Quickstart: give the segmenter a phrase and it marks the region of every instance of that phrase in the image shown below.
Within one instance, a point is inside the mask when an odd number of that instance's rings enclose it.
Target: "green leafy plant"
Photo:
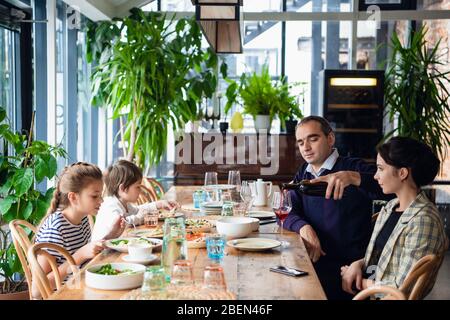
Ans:
[[[242,103],[244,113],[250,115],[254,118],[258,115],[269,115],[271,122],[277,115],[284,129],[286,120],[294,117],[301,118],[303,117],[298,105],[296,96],[290,94],[291,86],[286,82],[284,78],[276,81],[272,80],[267,65],[264,65],[260,75],[255,72],[250,75],[242,74],[238,84],[235,80],[226,79],[229,84],[226,92],[227,102],[225,109],[226,114],[233,104],[239,101]]]
[[[205,51],[201,47],[202,32],[194,19],[168,20],[164,14],[152,12],[147,13],[135,8],[128,17],[110,22],[91,23],[88,28],[88,61],[97,63],[92,76],[92,105],[112,108],[114,118],[125,119],[120,132],[125,154],[128,160],[137,162],[141,167],[159,163],[167,145],[167,135],[171,123],[174,132],[183,127],[187,121],[198,119],[200,113],[198,104],[203,97],[211,98],[217,87],[218,57],[211,49]]]
[[[405,45],[402,44],[396,33],[394,33],[391,40],[392,54],[386,73],[385,90],[385,99],[390,120],[398,119],[398,126],[386,134],[384,140],[395,134],[414,138],[428,144],[441,159],[445,159],[447,149],[450,144],[450,122],[448,117],[450,113],[448,84],[450,84],[449,73],[440,71],[438,67],[444,65],[438,53],[440,41],[432,48],[427,44],[426,37],[427,29],[422,27],[419,31],[410,30],[409,39]]]
[[[51,179],[56,175],[57,165],[57,157],[66,157],[66,153],[62,148],[52,146],[43,141],[33,140],[30,133],[29,137],[12,130],[7,118],[5,109],[0,107],[0,141],[3,151],[0,155],[0,226],[15,219],[25,220],[34,225],[38,224],[45,214],[49,206],[53,194],[54,188],[50,188],[44,193],[35,188],[36,183],[40,183],[46,178]],[[13,280],[14,273],[22,273],[21,265],[13,245],[7,241],[9,231],[2,231],[0,258],[0,273],[5,279],[2,290],[4,292],[15,291],[20,285]]]

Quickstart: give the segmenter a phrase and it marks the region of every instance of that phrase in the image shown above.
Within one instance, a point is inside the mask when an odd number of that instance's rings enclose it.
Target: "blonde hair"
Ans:
[[[107,171],[104,178],[106,191],[106,195],[111,196],[118,196],[119,187],[122,183],[124,189],[126,189],[143,178],[142,171],[132,162],[125,160],[119,160],[114,164],[108,167]]]
[[[66,166],[57,178],[57,184],[48,210],[46,214],[42,219],[39,225],[38,230],[39,230],[46,218],[50,215],[58,210],[63,210],[70,205],[68,194],[71,192],[79,193],[93,181],[103,181],[102,171],[95,165],[84,162],[78,162],[68,166]]]

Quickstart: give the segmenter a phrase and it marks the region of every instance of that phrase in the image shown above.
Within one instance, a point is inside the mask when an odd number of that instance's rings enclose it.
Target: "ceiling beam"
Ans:
[[[94,21],[110,20],[115,17],[114,6],[109,2],[105,0],[64,0],[65,3],[78,10],[84,15],[90,19]]]

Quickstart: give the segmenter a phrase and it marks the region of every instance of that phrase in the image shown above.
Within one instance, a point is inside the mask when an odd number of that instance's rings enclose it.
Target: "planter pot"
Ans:
[[[295,129],[298,123],[298,121],[296,120],[287,120],[285,121],[286,129],[286,133],[289,134],[295,134]]]
[[[265,132],[269,133],[270,131],[271,124],[270,117],[269,115],[256,115],[254,122],[255,128],[257,132],[260,132],[262,130],[266,130]]]
[[[25,285],[23,287],[25,290],[17,292],[11,293],[0,294],[0,300],[29,300],[29,292],[28,288],[25,283]],[[0,283],[0,287],[2,284],[3,283]]]

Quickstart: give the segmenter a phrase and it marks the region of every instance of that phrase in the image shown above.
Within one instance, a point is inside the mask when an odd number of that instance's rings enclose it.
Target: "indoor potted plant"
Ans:
[[[187,122],[198,120],[199,110],[199,103],[203,97],[211,98],[216,89],[218,57],[211,49],[204,50],[201,46],[202,33],[194,18],[188,19],[168,20],[166,16],[157,12],[145,12],[140,9],[133,8],[130,16],[120,19],[88,24],[88,61],[98,64],[92,75],[92,106],[113,108],[113,119],[119,118],[123,120],[121,133],[122,145],[127,159],[135,162],[142,168],[159,163],[166,149],[168,131],[171,127],[176,132],[183,128]]]
[[[383,140],[386,140],[394,134],[411,137],[428,144],[443,162],[446,155],[447,149],[450,144],[450,122],[448,116],[450,112],[448,84],[450,84],[449,72],[443,72],[445,65],[440,59],[438,52],[440,40],[434,47],[430,47],[426,40],[426,29],[422,28],[417,31],[411,30],[406,45],[402,44],[396,33],[392,35],[391,43],[392,53],[386,73],[385,90],[385,100],[388,114],[391,122],[398,120],[395,128],[386,134]]]
[[[9,233],[5,225],[15,219],[25,220],[36,226],[46,213],[53,195],[54,188],[50,188],[45,192],[41,192],[36,188],[36,184],[42,182],[45,178],[51,179],[56,175],[57,167],[57,157],[66,157],[66,153],[62,148],[52,146],[43,141],[32,140],[32,129],[28,135],[12,131],[4,109],[0,107],[0,141],[2,152],[0,156],[0,224],[1,230],[0,267],[0,275],[4,277],[4,281],[0,285],[0,298],[8,298],[9,294],[13,294],[13,299],[17,298],[15,293],[27,287],[24,280],[22,267],[13,244],[10,240]],[[12,154],[7,154],[10,149],[14,150]]]
[[[277,87],[278,93],[278,115],[280,120],[281,132],[285,132],[288,134],[295,134],[295,129],[298,122],[297,119],[302,119],[303,115],[300,109],[298,102],[298,97],[290,94],[289,90],[293,87],[302,83],[296,83],[292,85],[288,85],[282,78],[282,84]]]

